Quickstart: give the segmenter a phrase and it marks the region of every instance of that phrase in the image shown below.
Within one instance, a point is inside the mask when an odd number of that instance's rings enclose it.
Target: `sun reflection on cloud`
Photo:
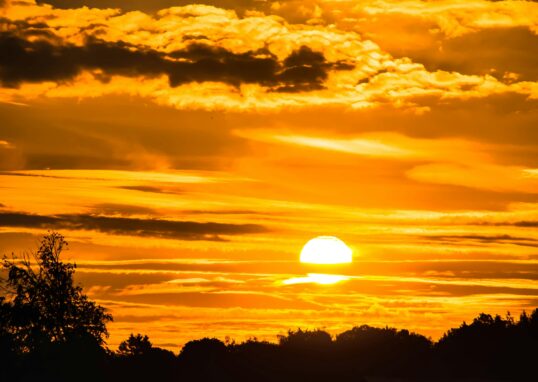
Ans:
[[[320,274],[309,273],[306,277],[296,277],[284,280],[282,283],[285,285],[290,285],[310,283],[314,283],[324,285],[328,285],[335,284],[339,282],[349,280],[350,277],[342,275]]]

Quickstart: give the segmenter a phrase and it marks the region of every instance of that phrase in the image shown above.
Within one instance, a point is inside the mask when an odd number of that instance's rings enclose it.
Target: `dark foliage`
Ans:
[[[33,256],[25,256],[21,258],[4,259],[3,267],[8,276],[3,283],[5,294],[1,301],[2,307],[2,328],[11,338],[15,351],[24,353],[38,350],[43,346],[66,343],[83,339],[102,345],[107,334],[106,323],[113,319],[104,309],[87,298],[80,286],[74,284],[73,276],[76,268],[75,264],[65,263],[60,260],[60,254],[68,245],[61,234],[52,233],[44,237],[38,250]]]
[[[147,336],[139,334],[135,335],[131,334],[128,339],[121,343],[116,354],[112,353],[109,357],[109,366],[106,374],[107,380],[116,381],[148,381],[154,379],[156,375],[159,375],[159,380],[166,380],[177,374],[176,368],[177,368],[175,355],[170,351],[154,347]]]
[[[393,328],[376,328],[364,325],[337,335],[335,343],[335,350],[336,356],[343,368],[348,368],[350,374],[361,375],[375,375],[382,370],[383,376],[421,376],[427,373],[427,366],[431,361],[433,343],[424,336],[404,330],[399,331]]]
[[[146,355],[152,351],[153,347],[147,335],[137,334],[136,336],[131,334],[128,339],[124,341],[119,345],[118,352],[119,355],[128,357],[129,356],[133,356],[137,357]]]
[[[0,296],[0,380],[15,381],[173,381],[258,382],[319,381],[358,382],[378,378],[392,378],[402,380],[486,380],[535,381],[536,376],[534,363],[538,354],[538,308],[530,314],[524,312],[517,321],[509,314],[504,318],[482,313],[470,323],[450,330],[436,343],[421,335],[404,330],[359,326],[333,337],[323,330],[297,330],[278,337],[278,344],[252,339],[242,343],[225,343],[212,337],[187,342],[178,355],[154,346],[146,335],[132,334],[113,352],[104,348],[106,324],[111,318],[103,309],[88,299],[73,282],[74,265],[61,262],[58,256],[66,244],[62,236],[54,233],[45,237],[33,261],[33,268],[29,258],[5,260],[4,267],[7,272],[5,296]]]
[[[530,316],[523,312],[517,324],[509,313],[505,319],[497,315],[495,317],[482,313],[469,324],[463,323],[459,328],[450,330],[441,338],[436,347],[436,355],[438,364],[444,367],[444,374],[454,376],[472,376],[479,377],[485,375],[507,378],[523,378],[534,374],[534,364],[538,355],[538,308]]]
[[[104,309],[87,298],[80,286],[74,284],[73,277],[76,265],[60,261],[60,254],[68,246],[62,235],[52,232],[44,237],[36,253],[30,256],[4,258],[3,267],[6,278],[2,280],[3,296],[0,297],[0,354],[6,366],[0,370],[1,376],[10,380],[33,381],[39,379],[62,381],[72,380],[74,374],[81,370],[88,370],[77,379],[90,381],[101,376],[107,355],[102,347],[107,334],[106,323],[113,318]]]

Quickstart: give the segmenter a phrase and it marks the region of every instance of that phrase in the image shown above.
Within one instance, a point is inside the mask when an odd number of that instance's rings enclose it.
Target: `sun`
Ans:
[[[300,263],[323,264],[335,264],[352,263],[352,251],[343,241],[336,237],[330,236],[319,236],[308,241],[303,248],[300,255]]]

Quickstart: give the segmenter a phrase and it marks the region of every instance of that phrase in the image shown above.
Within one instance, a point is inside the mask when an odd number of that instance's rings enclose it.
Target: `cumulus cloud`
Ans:
[[[518,27],[498,29],[491,28],[440,41],[436,44],[435,53],[431,53],[433,47],[429,46],[413,51],[413,48],[400,50],[397,54],[405,54],[417,61],[423,63],[428,70],[433,71],[437,70],[456,71],[461,73],[482,75],[489,74],[502,80],[511,81],[521,80],[528,81],[538,81],[538,50],[528,48],[538,45],[538,35],[533,33],[528,28]]]
[[[73,8],[78,8],[84,6],[99,8],[120,8],[127,11],[138,10],[148,12],[152,12],[171,7],[192,4],[200,4],[211,5],[219,7],[238,10],[255,9],[263,5],[267,1],[253,0],[164,0],[131,0],[127,1],[121,0],[37,0],[37,4],[50,4],[58,8],[62,8],[66,9]]]
[[[509,81],[500,80],[482,71],[472,71],[468,74],[427,68],[407,57],[394,58],[359,30],[340,26],[311,23],[294,24],[282,18],[258,12],[247,13],[241,18],[235,11],[203,5],[190,5],[165,9],[151,15],[137,11],[124,13],[113,9],[59,9],[27,1],[17,3],[3,21],[2,50],[11,57],[1,62],[0,78],[5,85],[0,90],[0,101],[18,103],[41,97],[95,97],[112,94],[136,95],[149,98],[160,104],[170,105],[182,109],[196,108],[211,109],[253,109],[326,104],[360,108],[389,103],[404,107],[421,109],[416,100],[424,97],[457,98],[483,97],[510,92],[537,96],[536,84],[518,79],[516,73],[508,72]],[[363,7],[362,11],[378,15],[376,10]]]
[[[350,18],[355,20],[361,17],[380,18],[381,22],[386,17],[397,16],[401,18],[412,18],[419,23],[427,22],[435,27],[430,29],[429,33],[440,33],[452,37],[459,36],[486,28],[524,27],[536,31],[537,23],[536,14],[538,10],[538,5],[528,1],[504,1],[472,0],[463,2],[456,0],[430,1],[414,0],[407,1],[389,0],[382,0],[374,3],[367,1],[361,1],[355,7],[351,6],[352,2],[345,2],[350,9],[351,13]]]

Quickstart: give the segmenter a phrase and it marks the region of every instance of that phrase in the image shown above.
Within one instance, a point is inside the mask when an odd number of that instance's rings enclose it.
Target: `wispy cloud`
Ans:
[[[77,214],[79,215],[54,215],[48,216],[11,212],[2,212],[0,216],[0,225],[4,227],[18,227],[63,230],[94,230],[110,234],[143,236],[185,240],[213,240],[217,241],[224,240],[220,235],[228,235],[249,234],[267,232],[267,228],[256,224],[231,224],[208,222],[179,221],[152,219],[143,219]]]

